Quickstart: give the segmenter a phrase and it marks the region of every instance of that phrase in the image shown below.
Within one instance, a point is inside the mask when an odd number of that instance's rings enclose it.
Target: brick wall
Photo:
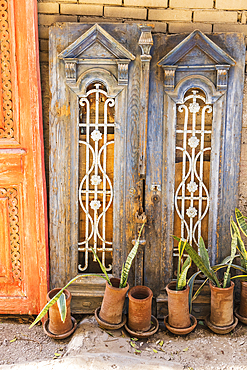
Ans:
[[[155,25],[154,32],[175,33],[189,33],[196,29],[200,29],[203,33],[220,32],[237,32],[244,33],[247,37],[247,0],[38,0],[39,26],[40,50],[41,76],[44,119],[45,151],[46,168],[48,169],[49,142],[48,133],[49,92],[48,73],[48,40],[49,26],[57,22],[130,22],[134,21],[139,22],[148,22]],[[240,192],[239,196],[241,209],[247,214],[247,97],[247,88],[245,83],[244,109],[243,120],[243,133],[241,163],[240,188]]]
[[[50,25],[56,22],[88,22],[101,21],[105,22],[118,21],[122,22],[135,21],[146,21],[154,23],[156,32],[178,33],[183,32],[191,32],[195,29],[199,29],[203,32],[239,32],[244,33],[247,37],[247,0],[38,0],[39,24],[40,46],[40,53],[41,62],[48,62],[48,30]]]

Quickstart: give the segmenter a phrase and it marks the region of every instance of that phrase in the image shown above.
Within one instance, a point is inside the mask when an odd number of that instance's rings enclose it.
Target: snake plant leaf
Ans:
[[[180,239],[179,241],[178,248],[180,259],[183,255],[183,254],[185,247],[186,241],[184,239]]]
[[[245,236],[247,236],[247,225],[245,221],[245,218],[242,214],[240,210],[236,208],[235,210],[235,214],[237,222],[241,231],[242,231]]]
[[[208,253],[206,248],[202,237],[200,237],[199,241],[199,245],[200,255],[203,262],[206,268],[209,270],[211,269],[210,264]]]
[[[213,270],[206,267],[202,259],[194,249],[188,242],[186,242],[185,249],[187,253],[188,253],[192,260],[205,276],[210,280],[218,287],[220,288],[220,285],[218,280]]]
[[[247,253],[239,231],[238,227],[231,217],[230,227],[231,229],[231,233],[232,239],[235,233],[237,236],[237,248],[240,252],[240,260],[241,266],[247,270]]]
[[[183,264],[181,271],[181,274],[186,268],[191,266],[191,257],[190,259],[189,255]]]
[[[234,233],[236,233],[239,237],[241,236],[240,233],[238,226],[237,226],[232,217],[231,215],[230,224],[231,237],[233,237]]]
[[[103,276],[94,274],[87,274],[85,275],[78,275],[72,279],[55,295],[44,307],[34,321],[29,327],[29,329],[31,328],[39,321],[45,316],[51,306],[56,303],[62,294],[65,289],[79,278],[92,276],[101,277],[105,279],[105,280],[107,279]]]
[[[182,258],[185,246],[186,241],[184,239],[180,239],[179,241],[178,248],[179,255],[177,269],[177,277],[176,286],[176,290],[182,290],[183,288],[186,284],[186,281],[184,286],[183,284],[184,284],[184,280],[182,283],[182,280],[179,281],[179,280],[181,276],[181,266]],[[186,280],[186,276],[185,274],[185,278]],[[184,277],[182,278],[184,279]]]
[[[215,270],[213,271],[218,271],[220,269],[228,266],[228,264],[218,264],[220,265],[216,265],[212,267]],[[231,267],[235,269],[240,270],[242,272],[246,273],[246,270],[240,266],[239,265],[231,264]]]
[[[193,294],[194,284],[196,278],[201,272],[202,271],[198,271],[195,273],[189,278],[188,283],[187,283],[190,289],[189,294],[189,309],[191,313],[192,310],[192,303],[193,299],[192,298]]]
[[[247,281],[247,275],[238,275],[231,277],[231,280],[235,279],[239,279],[242,280]]]
[[[122,287],[124,282],[123,283],[123,279],[124,277],[122,273],[121,272],[120,282],[119,286]],[[122,266],[122,272],[124,269],[124,262]]]
[[[109,285],[112,286],[112,282],[111,284],[109,277],[105,268],[99,259],[96,253],[92,247],[91,248],[91,249],[95,257],[99,264],[101,269],[104,274]]]
[[[177,287],[176,290],[183,290],[186,285],[186,280],[188,269],[190,268],[191,264],[191,258],[188,256],[184,264],[183,265],[181,273],[178,279]]]
[[[119,288],[124,288],[126,285],[130,268],[138,250],[141,234],[145,224],[146,220],[145,220],[142,225],[138,235],[138,237],[126,260],[124,267],[122,270]]]
[[[238,249],[240,253],[239,258],[240,256],[240,262],[242,267],[247,271],[247,252],[244,245],[243,241],[242,241],[241,237],[237,236],[237,249]]]
[[[230,286],[230,272],[231,266],[236,254],[237,244],[238,236],[236,232],[234,230],[232,234],[231,247],[231,258],[228,264],[227,270],[224,275],[223,288],[226,288]],[[231,227],[234,222],[231,218]]]
[[[67,314],[66,297],[64,293],[63,292],[57,301],[57,303],[59,310],[61,319],[63,323],[65,322],[66,314]]]

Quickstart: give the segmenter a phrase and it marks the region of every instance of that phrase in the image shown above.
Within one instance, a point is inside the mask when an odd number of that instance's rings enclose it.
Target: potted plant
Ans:
[[[166,289],[168,297],[168,316],[165,317],[164,321],[167,328],[169,330],[175,334],[187,334],[193,330],[197,324],[197,320],[194,316],[190,315],[189,308],[189,287],[186,279],[188,271],[191,265],[191,259],[189,255],[183,264],[183,255],[185,247],[185,242],[181,239],[179,239],[178,247],[179,257],[178,255],[177,277],[176,281],[172,281],[167,285]]]
[[[107,329],[117,329],[123,326],[126,322],[126,318],[125,314],[122,319],[122,313],[127,291],[129,290],[129,285],[127,281],[130,268],[138,250],[141,234],[145,224],[147,218],[145,218],[139,232],[138,237],[126,260],[126,262],[123,266],[120,278],[109,278],[107,273],[104,267],[101,263],[98,257],[95,253],[93,249],[92,250],[100,266],[102,271],[105,275],[106,279],[106,288],[101,307],[97,308],[95,312],[95,317],[99,325]]]
[[[149,287],[140,285],[132,287],[128,293],[129,302],[128,307],[128,324],[125,325],[125,328],[129,333],[132,337],[141,338],[147,338],[154,334],[158,331],[159,325],[158,321],[152,314],[152,304],[153,292]]]
[[[211,293],[211,314],[206,319],[206,323],[211,330],[220,334],[224,334],[229,332],[234,329],[238,321],[233,314],[233,296],[234,284],[230,278],[230,269],[236,253],[237,237],[236,239],[235,233],[232,233],[231,252],[231,256],[226,258],[221,264],[211,267],[208,254],[202,237],[200,238],[199,247],[200,255],[196,252],[192,246],[185,240],[185,249],[199,270],[192,276],[188,282],[190,289],[190,297],[192,297],[193,288],[195,279],[201,271],[206,277],[205,281],[197,291],[191,301],[195,299],[198,295],[205,283],[209,280],[209,282]],[[227,268],[222,282],[219,281],[215,272],[224,267]],[[232,231],[232,224],[231,229]]]
[[[103,300],[103,303],[105,299],[105,296],[110,296],[113,291],[115,295],[119,291],[119,304],[117,307],[116,303],[104,303],[104,307],[103,311],[104,311],[103,317],[107,317],[110,321],[113,311],[118,311],[118,317],[122,316],[122,311],[125,299],[125,296],[128,289],[128,285],[127,281],[130,268],[133,260],[137,252],[142,231],[146,222],[146,218],[145,218],[139,232],[137,240],[127,258],[122,270],[120,279],[112,278],[110,279],[104,267],[101,263],[93,249],[92,250],[97,259],[104,275],[100,276],[106,280],[106,292],[109,288],[110,293],[105,293]],[[65,326],[69,320],[76,325],[75,321],[70,316],[70,309],[68,305],[69,299],[69,294],[66,293],[66,288],[80,277],[94,276],[98,277],[100,275],[86,274],[84,275],[79,275],[70,280],[63,288],[59,289],[53,294],[48,293],[49,301],[41,311],[35,320],[30,326],[30,329],[47,314],[47,313],[55,304],[56,310],[60,315],[59,323],[61,327],[61,331],[63,332],[63,338],[66,338]],[[109,328],[109,324],[112,329],[120,325],[123,326],[125,322],[119,319],[121,322],[117,324],[105,321],[99,317],[100,325]],[[46,329],[48,335],[54,336],[50,328],[53,326],[50,322],[54,317],[50,315],[48,320],[44,323],[44,329]],[[72,334],[71,329],[67,331],[67,336]],[[110,310],[110,314],[106,312]],[[115,314],[113,315],[116,321]]]
[[[233,233],[235,233],[237,240],[237,248],[240,254],[235,256],[240,258],[240,266],[233,265],[234,267],[242,272],[242,274],[232,277],[236,279],[241,279],[241,285],[240,306],[236,307],[235,311],[234,311],[239,320],[245,324],[247,324],[247,252],[243,241],[241,237],[240,231],[247,237],[247,225],[245,219],[247,218],[242,215],[239,209],[235,208],[235,213],[237,224],[231,219],[232,225]]]

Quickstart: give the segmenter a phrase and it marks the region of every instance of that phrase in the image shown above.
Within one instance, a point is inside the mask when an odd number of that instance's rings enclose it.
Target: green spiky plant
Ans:
[[[240,275],[236,275],[231,279],[240,279],[244,281],[247,281],[247,253],[243,240],[242,241],[240,230],[247,238],[247,226],[246,221],[247,217],[243,216],[243,215],[240,210],[236,208],[235,211],[235,215],[237,223],[238,224],[236,224],[231,217],[231,228],[232,238],[235,237],[237,242],[236,247],[239,252],[240,253],[234,257],[240,257],[240,265],[242,266],[234,265],[232,266],[243,273]]]
[[[178,258],[177,275],[176,286],[176,290],[179,291],[184,289],[187,283],[187,273],[191,265],[191,259],[189,255],[183,264],[182,261],[182,259],[185,247],[185,243],[184,243],[181,238],[179,241],[178,248],[179,255]]]
[[[100,275],[92,274],[79,275],[75,277],[66,284],[43,308],[35,320],[30,326],[29,328],[31,328],[46,315],[50,307],[57,302],[62,322],[64,322],[67,314],[66,299],[65,294],[63,293],[65,289],[79,278],[92,276],[101,277],[105,279],[110,285],[112,285],[109,277],[105,268],[100,261],[94,250],[91,247],[91,249],[95,256],[100,266],[104,276]],[[146,218],[141,227],[136,241],[127,258],[122,270],[121,275],[119,288],[123,288],[126,286],[129,272],[133,261],[138,250],[141,234],[143,229],[146,222]]]
[[[223,260],[221,264],[213,266],[210,266],[209,256],[202,237],[200,238],[199,243],[199,255],[195,250],[187,241],[187,240],[174,237],[178,241],[183,243],[184,248],[198,268],[199,270],[191,276],[188,282],[190,288],[189,299],[190,312],[192,309],[192,303],[197,297],[208,280],[210,280],[213,285],[219,288],[228,288],[231,284],[231,280],[230,271],[231,267],[236,267],[232,264],[236,254],[237,243],[237,239],[236,235],[233,231],[231,223],[232,242],[231,243],[231,255]],[[196,278],[200,273],[204,274],[206,278],[199,288],[197,290],[193,296],[194,283]],[[224,275],[223,283],[220,283],[217,277],[216,272],[222,268],[226,268],[226,271]]]

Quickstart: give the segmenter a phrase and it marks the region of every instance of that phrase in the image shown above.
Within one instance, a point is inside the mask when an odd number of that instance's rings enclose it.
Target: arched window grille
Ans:
[[[175,207],[174,218],[174,235],[180,235],[197,248],[199,241],[201,235],[207,244],[208,236],[208,220],[210,197],[209,181],[210,177],[211,136],[212,134],[212,105],[206,103],[206,97],[204,92],[197,88],[191,88],[185,94],[182,104],[177,104],[176,142],[175,173],[175,198],[174,203]],[[174,257],[178,256],[177,246],[174,249]]]
[[[114,151],[114,128],[115,100],[108,95],[106,87],[101,83],[93,83],[88,86],[86,96],[79,99],[79,208],[79,240],[78,244],[79,258],[79,263],[78,267],[79,271],[98,272],[98,264],[91,250],[92,247],[101,260],[107,271],[112,269],[113,206],[113,185]]]

